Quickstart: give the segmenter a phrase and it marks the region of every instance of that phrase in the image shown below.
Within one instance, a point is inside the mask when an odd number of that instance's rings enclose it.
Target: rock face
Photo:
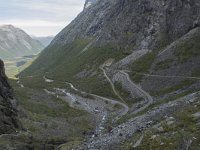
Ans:
[[[137,70],[135,70],[145,72],[142,68],[146,68],[146,72],[149,70],[154,73],[161,74],[157,70],[167,66],[169,70],[162,73],[162,75],[185,75],[192,76],[192,73],[196,71],[198,65],[191,65],[194,64],[199,64],[200,62],[197,56],[199,55],[197,50],[199,46],[198,38],[199,32],[198,28],[200,25],[199,11],[200,12],[200,0],[144,0],[102,0],[97,2],[80,13],[78,17],[58,34],[51,43],[41,54],[35,62],[21,74],[23,76],[35,74],[43,74],[48,71],[52,76],[54,78],[60,78],[67,80],[78,77],[80,79],[88,78],[97,75],[97,71],[102,64],[111,58],[115,60],[111,67],[121,69],[125,66],[130,66],[137,60],[146,54],[148,58],[148,61],[143,63],[150,64]],[[164,79],[166,83],[164,84],[156,78],[150,78],[150,77],[141,84],[148,91],[156,89],[151,87],[153,82],[154,87],[164,88],[180,82],[176,79],[178,82],[171,81]],[[165,53],[161,61],[162,54],[158,56],[157,51],[161,51],[174,43],[173,50],[168,51],[170,54],[168,58]],[[178,43],[180,48],[184,46],[183,42],[177,42],[185,36],[188,43],[185,47],[187,49],[180,52],[176,48]],[[194,52],[187,54],[186,54],[192,45],[197,45],[193,48]],[[187,60],[181,63],[177,62],[180,56]],[[171,61],[169,60],[174,59],[174,64],[168,66],[167,61]],[[153,61],[157,67],[152,71],[151,66]],[[179,72],[175,74],[175,66],[179,67]],[[172,59],[173,54],[176,53],[177,57]],[[189,61],[195,57],[196,57],[196,61]],[[193,38],[197,41],[196,44],[193,42]],[[130,67],[129,70],[133,70],[135,69]],[[188,34],[191,36],[186,36]],[[165,84],[170,84],[169,86]]]
[[[18,127],[19,129],[19,123],[17,119],[16,102],[13,96],[13,90],[9,84],[7,80],[7,78],[5,74],[4,64],[3,61],[0,60],[0,134],[10,133],[15,132]]]
[[[98,1],[96,0],[86,0],[84,7],[85,10],[87,8],[96,2]]]
[[[180,0],[170,1],[172,0],[162,0],[158,1],[154,0],[140,0],[142,1],[134,0],[101,0],[87,10],[82,12],[77,18],[58,35],[54,42],[63,42],[67,43],[72,41],[75,37],[84,38],[91,37],[96,38],[104,43],[109,40],[109,42],[119,43],[121,46],[128,47],[133,50],[133,48],[153,48],[156,44],[165,40],[173,41],[186,33],[194,27],[199,26],[200,22],[199,16],[199,9],[200,2],[197,0],[184,1]],[[86,6],[94,1],[90,0],[91,1],[86,1]]]
[[[20,29],[15,27],[11,25],[3,25],[5,26],[0,26],[0,55],[2,59],[17,57],[34,54],[36,54],[41,51],[44,47],[39,41],[33,39],[26,33]]]

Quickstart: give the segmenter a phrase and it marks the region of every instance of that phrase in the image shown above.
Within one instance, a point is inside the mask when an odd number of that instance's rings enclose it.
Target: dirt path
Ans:
[[[131,136],[139,130],[149,127],[149,123],[151,126],[156,120],[160,119],[164,116],[172,114],[174,111],[178,109],[188,105],[190,102],[189,100],[196,97],[196,95],[192,93],[192,96],[176,100],[177,101],[167,103],[157,107],[149,111],[145,114],[131,119],[124,123],[118,126],[111,131],[111,133],[108,133],[101,135],[105,123],[108,115],[105,111],[106,110],[102,110],[101,117],[102,117],[100,122],[96,129],[96,134],[100,134],[96,138],[93,134],[91,138],[90,138],[88,142],[85,143],[86,148],[83,149],[97,149],[101,150],[105,149],[109,149],[114,145],[120,144],[120,143],[124,141],[129,137]],[[66,82],[64,83],[68,84],[74,91],[79,92],[82,94],[87,94],[100,100],[109,102],[111,104],[118,104],[123,107],[123,112],[120,113],[116,118],[116,120],[128,113],[129,109],[129,107],[125,104],[121,102],[117,101],[107,98],[99,96],[94,94],[90,94],[79,90],[75,87],[74,87],[72,83]],[[137,85],[131,81],[131,80],[128,74],[124,71],[120,71],[121,74],[125,75],[127,79],[131,84],[133,86],[142,94],[144,98],[148,100],[148,103],[144,106],[136,110],[135,113],[137,113],[143,110],[148,107],[153,102],[153,98],[145,91]],[[104,69],[102,68],[104,75],[111,84],[112,86],[113,91],[116,91],[114,86],[112,82],[107,75]],[[139,142],[139,144],[143,137],[141,137],[136,144],[137,146]],[[189,78],[196,79],[200,79],[200,78],[194,77],[186,77]],[[66,91],[63,91],[63,94],[69,96],[69,94],[66,94]],[[162,77],[164,76],[155,75],[151,75],[154,76],[158,77]],[[47,83],[49,79],[45,77]],[[115,94],[119,95],[118,94],[117,91]],[[171,76],[166,76],[169,77],[173,77]],[[173,76],[176,77],[178,76]],[[87,107],[89,106],[84,106]],[[87,108],[90,109],[92,108]],[[60,145],[59,148],[61,147]],[[81,149],[83,148],[82,146]]]
[[[137,114],[137,113],[142,111],[150,106],[153,102],[153,98],[150,96],[152,95],[150,95],[136,84],[132,82],[132,81],[127,73],[123,71],[120,71],[121,74],[125,75],[130,84],[134,87],[140,92],[142,97],[148,101],[148,103],[142,107],[141,107],[133,112],[131,113],[133,114]]]
[[[144,110],[150,106],[153,102],[153,98],[145,91],[136,84],[132,82],[132,81],[129,76],[125,71],[121,70],[122,71],[118,71],[122,74],[125,75],[128,81],[134,88],[138,90],[141,95],[141,97],[142,97],[148,102],[145,105],[139,108],[133,112],[132,113],[132,114],[136,114]],[[114,85],[111,80],[107,75],[105,70],[103,66],[99,68],[103,71],[104,75],[110,84],[111,84],[113,91],[118,98],[123,102],[126,104],[125,100],[120,96],[116,90]]]
[[[140,146],[141,143],[144,137],[144,134],[142,134],[140,138],[139,138],[137,142],[136,140],[136,142],[133,146],[133,148],[138,148],[136,147]]]
[[[200,77],[188,76],[167,76],[161,75],[149,74],[137,72],[135,72],[136,74],[141,75],[153,77],[164,78],[178,78],[189,79],[193,79],[200,80]],[[122,72],[131,72],[133,71],[125,70]]]
[[[90,100],[85,98],[81,98],[80,96],[72,94],[67,92],[66,89],[54,88],[55,92],[50,91],[46,89],[43,90],[50,95],[56,96],[58,98],[64,101],[69,104],[70,107],[86,111],[91,114],[93,114],[98,121],[99,123],[96,127],[94,134],[90,137],[92,138],[96,136],[101,136],[102,132],[105,128],[105,123],[107,119],[108,115],[107,109],[101,105],[102,103],[96,102],[94,100]],[[102,107],[98,107],[100,104],[101,106]],[[59,147],[61,147],[60,145]]]
[[[121,102],[107,98],[93,94],[85,93],[87,92],[80,91],[76,88],[74,87],[72,83],[66,82],[66,83],[70,85],[71,88],[77,92],[80,92],[82,94],[87,94],[93,97],[95,97],[104,101],[105,102],[106,101],[112,104],[113,105],[117,104],[123,107],[124,109],[122,113],[117,117],[116,118],[115,120],[121,119],[120,118],[128,113],[129,109],[129,107],[125,104]]]
[[[67,84],[72,88],[70,89],[74,89],[73,90],[82,94],[86,94],[90,96],[94,97],[98,99],[100,99],[105,102],[105,101],[108,102],[113,105],[117,104],[121,106],[122,106],[123,110],[124,108],[123,112],[121,112],[119,116],[115,118],[117,119],[116,120],[120,119],[123,116],[128,113],[129,109],[129,107],[125,104],[116,100],[111,99],[100,96],[93,94],[87,93],[83,91],[81,91],[76,88],[75,88],[73,84],[68,82],[64,82]],[[65,94],[65,95],[69,97],[69,94],[71,98],[72,96],[71,94],[66,92],[64,89],[60,89],[61,92]],[[45,82],[54,81],[56,80],[48,79],[48,78],[44,76]],[[48,91],[45,89],[44,89],[47,93],[52,94],[52,92]],[[88,108],[89,108],[88,105],[87,103],[87,105],[83,104]],[[74,99],[76,98],[73,98],[74,102],[75,101]]]
[[[65,101],[70,104],[71,107],[75,107],[75,105],[78,101],[78,105],[82,107],[82,109],[83,109],[92,114],[94,114],[98,117],[96,118],[100,118],[100,121],[95,130],[95,132],[91,137],[91,139],[95,138],[97,136],[102,136],[102,132],[105,128],[105,124],[108,120],[107,119],[109,115],[109,111],[103,106],[103,102],[105,104],[107,103],[105,102],[110,103],[110,106],[115,106],[113,105],[117,104],[123,107],[123,111],[118,114],[117,117],[115,117],[113,121],[117,121],[118,120],[123,116],[127,114],[129,110],[128,106],[120,102],[107,98],[99,96],[94,94],[90,94],[79,90],[76,88],[75,88],[73,84],[68,82],[64,82],[69,85],[73,90],[82,94],[86,94],[89,96],[91,96],[101,101],[101,103],[95,102],[95,100],[87,100],[84,98],[79,97],[65,91],[67,90],[63,89],[55,88],[56,92],[52,92],[47,90],[48,89],[44,89],[45,91],[46,92],[51,95],[56,96],[63,99]],[[54,81],[54,80],[49,79],[46,77],[44,77],[45,82]],[[62,93],[65,97],[59,95],[58,92]],[[60,145],[59,147],[61,147]]]
[[[72,83],[66,82],[70,87],[73,90],[82,94],[86,94],[93,97],[101,100],[105,102],[106,101],[113,105],[117,104],[123,107],[124,108],[123,111],[114,119],[116,120],[120,119],[120,118],[128,113],[129,109],[129,107],[125,104],[121,102],[107,98],[93,94],[90,94],[83,91],[78,90]],[[99,124],[96,128],[95,135],[94,133],[87,144],[88,145],[90,145],[90,141],[94,141],[96,138],[97,137],[102,137],[105,135],[102,135],[102,130],[104,130],[104,126],[108,116],[108,112],[106,110],[102,109],[101,112],[101,120]],[[141,108],[140,108],[134,112],[136,113],[139,112],[143,110],[149,106],[152,102],[153,101],[152,97],[138,86],[131,81],[128,74],[122,71],[119,72],[126,76],[127,80],[140,92],[143,97],[148,100],[148,104],[147,104]],[[102,71],[104,72],[104,75],[107,79],[111,85],[113,90],[118,97],[124,102],[124,101],[117,92],[114,85],[107,75],[104,69],[102,67]],[[81,101],[78,102],[88,111],[94,109],[94,106],[93,106],[87,102]],[[70,97],[73,99],[73,104],[76,100],[76,98],[71,94],[66,92],[65,89],[56,89],[61,92],[65,95],[65,96]],[[49,79],[46,77],[44,78],[45,82],[54,81],[54,80]],[[50,94],[53,94],[55,97],[55,93],[46,90],[44,90]],[[59,96],[56,93],[57,97]],[[60,145],[59,148],[61,147]]]
[[[122,102],[126,104],[125,100],[120,96],[116,90],[114,85],[110,78],[107,76],[106,71],[105,71],[103,66],[99,68],[102,70],[105,77],[110,84],[114,93]]]

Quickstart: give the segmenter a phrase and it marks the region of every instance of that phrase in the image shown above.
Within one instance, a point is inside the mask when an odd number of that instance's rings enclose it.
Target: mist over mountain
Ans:
[[[40,41],[41,44],[42,42],[42,45],[46,46],[45,47],[49,45],[54,38],[54,36],[38,37],[34,36],[31,37],[34,39]]]
[[[4,26],[0,26],[0,55],[2,59],[6,59],[10,58],[19,57],[26,55],[36,54],[40,52],[45,47],[38,41],[33,39],[26,33],[22,30],[11,25],[2,25]]]

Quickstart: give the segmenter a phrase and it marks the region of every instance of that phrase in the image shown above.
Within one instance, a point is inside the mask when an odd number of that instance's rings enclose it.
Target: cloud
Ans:
[[[43,27],[37,26],[39,27],[33,27],[35,26],[29,27],[27,26],[23,27],[24,26],[20,27],[26,32],[30,34],[28,35],[39,36],[43,36],[41,37],[45,36],[49,36],[53,35],[53,36],[60,32],[65,26],[61,27],[62,26],[58,27],[54,27],[50,26],[49,28],[49,26]]]
[[[44,0],[27,1],[21,0],[24,2],[17,3],[17,2],[12,4],[16,7],[17,7],[25,9],[29,11],[35,12],[37,14],[41,15],[41,18],[43,14],[39,14],[42,13],[48,14],[45,16],[47,17],[42,18],[48,20],[53,18],[55,20],[61,20],[65,19],[70,20],[76,16],[83,8],[83,4],[84,0],[48,0],[50,1]],[[14,0],[17,1],[19,0]]]
[[[11,24],[17,26],[32,27],[48,27],[46,26],[51,27],[57,27],[64,26],[70,22],[53,22],[41,20],[30,20],[24,19],[26,20],[7,20],[1,21],[0,19],[0,24]]]
[[[0,19],[0,25],[11,24],[17,27],[22,29],[26,32],[31,35],[40,36],[44,36],[55,35],[61,31],[66,25],[70,23],[71,22],[53,22],[41,20],[30,20],[24,19],[26,20],[7,20],[1,21]]]
[[[69,24],[83,9],[83,7],[85,0],[8,0],[4,1],[0,1],[0,24],[11,24],[13,25],[21,28],[28,32],[29,34],[33,34],[38,35],[38,34],[45,35],[57,34],[60,30]]]

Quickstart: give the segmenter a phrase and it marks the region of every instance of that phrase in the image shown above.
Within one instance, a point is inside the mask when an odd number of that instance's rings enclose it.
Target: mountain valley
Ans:
[[[200,0],[194,0],[86,0],[83,11],[66,27],[58,34],[44,50],[33,48],[40,54],[34,53],[5,60],[6,73],[9,77],[9,84],[5,75],[3,62],[0,63],[0,94],[3,102],[2,115],[5,113],[4,109],[10,108],[14,111],[7,116],[8,122],[1,119],[0,123],[6,124],[11,131],[7,130],[0,135],[0,150],[7,150],[11,149],[24,150],[108,150],[200,150],[200,144],[200,27]],[[4,106],[4,100],[16,103],[15,105]],[[0,54],[3,58],[7,55]],[[12,68],[17,65],[17,69]],[[9,122],[10,117],[13,122]]]
[[[40,37],[32,36],[33,39],[40,41],[40,43],[43,43],[41,44],[45,46],[45,47],[49,45],[54,38],[54,36],[48,36],[44,37],[46,36]]]

